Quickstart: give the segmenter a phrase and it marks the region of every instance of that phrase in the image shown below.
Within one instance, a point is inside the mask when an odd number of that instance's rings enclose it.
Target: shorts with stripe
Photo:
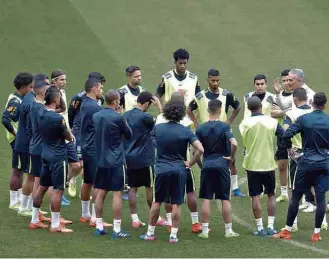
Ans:
[[[30,156],[29,152],[24,152],[14,151],[13,157],[15,157],[15,160],[13,164],[13,168],[17,169],[22,172],[25,173],[29,173],[30,171]]]
[[[67,158],[62,160],[56,161],[48,161],[44,159],[42,159],[42,169],[40,177],[40,185],[46,187],[52,186],[54,190],[55,189],[60,190],[64,190],[66,182],[66,179],[68,168]]]
[[[187,174],[186,183],[186,193],[190,193],[195,191],[196,189],[195,180],[194,175],[192,169],[186,169],[186,176]]]
[[[128,186],[131,187],[153,187],[154,177],[154,166],[147,166],[149,167],[145,167],[136,169],[127,169],[128,182]]]
[[[42,168],[42,162],[41,155],[34,155],[30,154],[31,162],[31,167],[30,174],[36,177],[40,177]]]
[[[125,182],[125,172],[124,167],[122,164],[121,166],[110,168],[98,168],[97,170],[95,179],[94,184],[94,188],[109,191],[123,191]]]
[[[83,152],[83,164],[84,168],[83,177],[84,183],[89,184],[93,184],[94,182],[97,169],[97,160],[96,155],[90,155],[86,152]]]

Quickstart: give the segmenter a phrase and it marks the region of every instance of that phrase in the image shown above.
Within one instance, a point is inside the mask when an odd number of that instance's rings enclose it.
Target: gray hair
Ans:
[[[297,75],[296,76],[302,81],[300,82],[304,83],[305,77],[304,71],[303,70],[298,68],[295,68],[291,70],[290,69],[289,74]]]

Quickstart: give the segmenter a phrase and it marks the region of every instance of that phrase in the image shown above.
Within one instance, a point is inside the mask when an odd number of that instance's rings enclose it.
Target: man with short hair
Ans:
[[[240,131],[245,149],[245,154],[243,164],[242,166],[246,169],[248,180],[249,194],[252,198],[252,208],[256,223],[257,229],[253,234],[262,237],[268,235],[272,235],[276,233],[274,227],[276,203],[275,194],[275,173],[276,163],[274,157],[274,144],[275,136],[279,137],[283,134],[283,130],[276,120],[267,115],[262,114],[262,103],[258,96],[252,96],[247,101],[247,106],[251,113],[251,117],[246,117],[239,126]],[[267,207],[268,215],[268,222],[267,229],[264,230],[261,210],[260,195],[264,192],[268,197],[268,203]]]
[[[120,108],[120,94],[116,91],[112,90],[106,93],[105,98],[107,108],[101,110],[93,115],[93,122],[95,130],[96,157],[97,159],[97,171],[94,184],[94,188],[98,190],[95,202],[96,206],[96,235],[105,235],[102,216],[104,203],[108,191],[112,191],[113,195],[113,201],[112,205],[113,215],[113,226],[112,239],[118,239],[130,237],[130,235],[121,229],[122,209],[122,192],[124,188],[124,177],[125,179],[124,164],[125,157],[124,153],[122,137],[128,140],[132,137],[132,132],[123,116],[117,112],[123,111]]]
[[[15,93],[9,95],[4,111],[2,115],[2,123],[6,131],[6,135],[7,139],[10,144],[12,151],[12,173],[10,181],[10,200],[9,209],[15,210],[19,210],[19,205],[21,198],[22,187],[23,171],[27,171],[26,165],[23,165],[29,162],[26,159],[26,153],[22,153],[25,157],[23,164],[19,162],[19,154],[14,150],[15,146],[16,136],[18,128],[19,116],[22,99],[26,94],[32,90],[33,75],[29,73],[24,72],[17,74],[13,82],[16,89]]]
[[[287,129],[283,136],[283,141],[289,149],[290,155],[294,158],[298,157],[295,151],[291,149],[291,138],[300,133],[302,138],[302,155],[298,158],[297,165],[297,171],[295,175],[292,196],[292,200],[289,205],[287,216],[286,228],[273,237],[290,240],[292,230],[293,222],[298,213],[298,206],[304,192],[312,187],[314,188],[317,205],[315,216],[315,226],[314,231],[311,237],[311,242],[317,242],[321,240],[320,232],[326,208],[325,195],[329,188],[329,117],[323,112],[326,108],[327,98],[325,94],[321,92],[315,94],[312,102],[313,112],[302,115]]]
[[[218,204],[220,200],[222,204],[222,214],[225,226],[225,237],[228,238],[240,236],[232,230],[232,212],[230,198],[230,177],[229,164],[234,161],[237,149],[237,142],[233,136],[232,131],[229,125],[219,120],[222,110],[222,101],[215,99],[208,102],[209,121],[199,126],[196,130],[196,135],[200,141],[204,148],[203,164],[201,172],[200,195],[199,197],[203,199],[202,206],[202,232],[199,237],[208,239],[211,204],[211,200],[215,197]],[[228,142],[230,142],[231,148],[228,148]]]

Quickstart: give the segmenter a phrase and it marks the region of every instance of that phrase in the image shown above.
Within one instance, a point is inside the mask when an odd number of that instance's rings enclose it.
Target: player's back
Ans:
[[[81,92],[73,96],[71,100],[69,109],[68,110],[68,115],[70,127],[72,128],[72,132],[76,138],[78,135],[80,138],[80,125],[81,127],[80,118],[80,111],[81,105],[86,96],[86,92],[84,91]]]
[[[67,129],[66,123],[64,117],[57,113],[53,110],[41,109],[39,113],[38,123],[39,127],[40,134],[43,142],[42,151],[42,155],[41,153],[42,158],[48,161],[54,161],[64,159],[67,155],[67,150],[65,140],[64,133]]]
[[[41,155],[42,151],[42,139],[39,128],[38,119],[42,109],[45,109],[45,105],[40,102],[34,102],[31,107],[30,116],[31,125],[32,137],[30,143],[29,150],[30,154],[35,155]]]

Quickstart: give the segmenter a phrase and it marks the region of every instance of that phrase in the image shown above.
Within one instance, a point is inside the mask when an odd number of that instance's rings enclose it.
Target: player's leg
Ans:
[[[212,182],[218,179],[212,179],[210,178],[214,175],[212,173],[212,169],[206,169],[206,168],[201,170],[200,185],[199,198],[203,199],[202,203],[201,212],[202,232],[198,236],[202,238],[208,238],[209,236],[209,227],[211,208],[211,201],[213,198],[215,191],[212,187],[213,187]]]
[[[282,202],[287,201],[289,200],[288,191],[288,163],[289,165],[288,154],[287,149],[280,144],[282,140],[279,137],[277,140],[277,150],[275,156],[275,157],[277,161],[278,168],[280,179],[280,192],[281,190],[280,196],[275,200],[278,202]]]
[[[195,181],[194,177],[193,172],[191,169],[187,169],[186,189],[186,197],[188,208],[189,208],[191,217],[192,223],[191,231],[194,233],[198,233],[202,232],[202,228],[200,223],[199,222],[199,218],[197,204],[196,192],[194,191],[196,190]]]
[[[139,218],[137,212],[137,193],[138,187],[143,186],[140,184],[141,180],[144,176],[142,175],[143,171],[142,169],[131,169],[127,168],[128,184],[129,188],[130,187],[128,192],[129,198],[128,200],[130,212],[131,213],[132,225],[133,228],[138,228],[144,225],[146,223],[142,223]]]
[[[11,144],[12,152],[12,172],[10,180],[10,200],[9,209],[18,210],[20,205],[21,195],[21,191],[23,174],[19,171],[20,165],[18,154],[18,152],[14,151],[15,142],[14,140]]]
[[[76,182],[77,176],[72,176],[72,177],[69,181],[69,185],[68,192],[71,197],[75,197],[77,192],[76,187]],[[82,156],[80,142],[78,139],[75,145],[76,149],[76,151],[80,165],[80,174],[83,167]],[[79,172],[78,173],[79,175]]]
[[[82,223],[86,223],[90,222],[91,218],[90,207],[90,197],[94,180],[94,175],[96,172],[97,168],[97,164],[94,163],[92,157],[91,157],[87,154],[83,154],[83,163],[84,167],[83,182],[81,189],[81,203],[82,213],[80,218],[80,222]]]
[[[245,194],[242,193],[238,185],[238,170],[236,166],[236,161],[234,160],[230,168],[231,174],[231,184],[232,194],[237,197],[245,197]]]
[[[305,202],[308,206],[304,209],[303,208],[303,212],[309,213],[313,213],[316,209],[315,202],[315,197],[311,190],[311,188],[310,187],[307,191],[306,189],[304,194],[305,196]]]
[[[268,217],[268,221],[267,230],[266,228],[267,235],[270,235],[277,234],[277,232],[274,227],[276,209],[275,188],[276,188],[275,171],[270,171],[272,172],[266,172],[261,175],[262,179],[262,183],[265,188],[265,189],[264,193],[267,194],[268,198],[267,207]]]

